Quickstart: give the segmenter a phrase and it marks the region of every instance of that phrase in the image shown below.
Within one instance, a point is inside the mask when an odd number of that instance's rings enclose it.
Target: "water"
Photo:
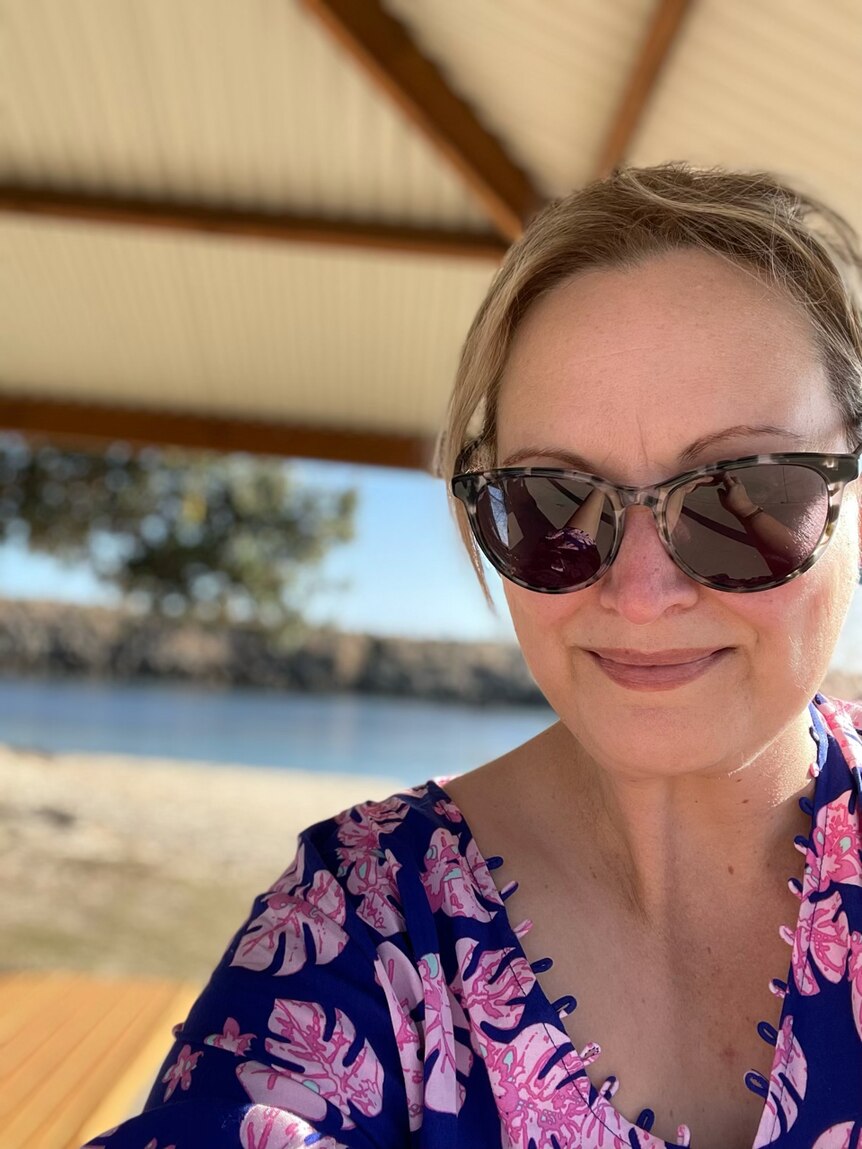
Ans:
[[[481,708],[406,699],[337,694],[299,694],[247,688],[210,689],[186,683],[110,683],[81,680],[25,680],[0,678],[0,743],[51,751],[84,751],[169,758],[390,777],[408,785],[435,775],[463,772],[496,757],[557,721],[550,707],[507,707]]]

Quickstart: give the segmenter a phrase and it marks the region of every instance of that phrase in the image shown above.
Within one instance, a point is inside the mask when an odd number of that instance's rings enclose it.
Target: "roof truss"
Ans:
[[[499,261],[506,249],[506,242],[496,232],[448,231],[297,216],[287,213],[238,210],[234,208],[172,201],[162,201],[32,186],[7,185],[0,185],[0,211],[25,216],[156,229],[249,239],[342,246],[405,252],[415,254]]]
[[[468,104],[451,90],[439,69],[419,50],[402,25],[385,11],[378,0],[301,0],[306,10],[313,14],[399,107],[461,176],[486,211],[501,235],[510,243],[519,237],[527,220],[543,201],[523,170],[514,163],[497,139],[481,124]]]
[[[619,164],[623,162],[645,112],[651,95],[672,48],[678,37],[685,15],[692,5],[692,0],[658,0],[651,22],[646,32],[641,50],[633,65],[620,104],[607,132],[595,173],[596,178],[606,177]]]
[[[413,469],[429,469],[434,445],[430,437],[297,424],[268,419],[253,420],[234,416],[217,416],[144,408],[0,394],[0,428],[11,428],[32,437],[83,449],[97,449],[117,440],[137,445],[172,445],[202,450],[313,458]]]

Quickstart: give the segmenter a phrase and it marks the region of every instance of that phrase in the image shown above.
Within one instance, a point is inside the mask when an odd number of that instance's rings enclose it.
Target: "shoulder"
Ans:
[[[377,801],[363,802],[307,827],[299,834],[294,858],[275,882],[258,897],[185,1019],[173,1028],[174,1042],[157,1075],[142,1114],[119,1128],[109,1144],[119,1149],[136,1149],[153,1139],[174,1141],[194,1123],[199,1138],[187,1145],[261,1145],[270,1115],[284,1113],[286,1144],[298,1144],[297,1133],[322,1144],[342,1147],[406,1144],[410,1132],[442,1113],[448,1123],[463,1105],[472,1058],[464,1013],[449,983],[457,956],[454,916],[475,919],[463,924],[475,949],[479,922],[491,922],[501,901],[489,877],[483,892],[467,831],[444,791],[432,781]]]
[[[384,799],[359,803],[308,827],[299,834],[298,843],[310,851],[319,862],[327,867],[339,878],[345,878],[356,866],[366,862],[381,863],[399,861],[403,866],[411,857],[419,861],[424,857],[429,843],[438,831],[457,829],[460,815],[439,783],[443,783],[442,777],[398,792]]]
[[[303,830],[298,837],[296,857],[265,897],[276,895],[312,902],[341,926],[357,920],[365,926],[366,940],[376,946],[382,939],[408,934],[430,913],[457,914],[470,904],[476,917],[487,917],[477,904],[484,899],[499,903],[496,888],[460,811],[440,785],[448,779],[442,777],[396,793],[385,799],[356,804]]]

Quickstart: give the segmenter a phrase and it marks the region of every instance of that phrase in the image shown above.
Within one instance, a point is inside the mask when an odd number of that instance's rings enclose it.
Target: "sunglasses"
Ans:
[[[541,593],[567,593],[588,587],[601,578],[619,552],[625,508],[633,505],[650,506],[664,547],[678,567],[701,585],[733,593],[747,593],[779,587],[807,571],[823,553],[836,529],[844,486],[862,475],[862,445],[855,454],[785,453],[762,454],[718,462],[688,471],[652,487],[619,486],[591,473],[545,467],[514,467],[455,474],[451,481],[452,494],[464,504],[473,536],[492,566],[513,584]],[[460,453],[455,470],[462,469],[478,439]]]

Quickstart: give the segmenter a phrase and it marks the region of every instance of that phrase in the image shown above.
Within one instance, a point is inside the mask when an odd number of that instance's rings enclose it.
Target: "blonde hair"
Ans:
[[[500,383],[515,331],[532,303],[584,268],[633,266],[649,256],[683,248],[701,248],[752,272],[770,285],[780,286],[806,308],[852,448],[862,444],[862,259],[857,233],[841,215],[818,200],[787,185],[768,172],[697,168],[678,161],[649,167],[624,167],[543,208],[507,253],[471,325],[464,344],[444,424],[438,436],[431,465],[431,473],[446,480],[448,501],[489,608],[496,612],[485,580],[480,552],[471,534],[463,505],[452,494],[447,483],[457,471],[493,467],[496,459],[496,409]]]

